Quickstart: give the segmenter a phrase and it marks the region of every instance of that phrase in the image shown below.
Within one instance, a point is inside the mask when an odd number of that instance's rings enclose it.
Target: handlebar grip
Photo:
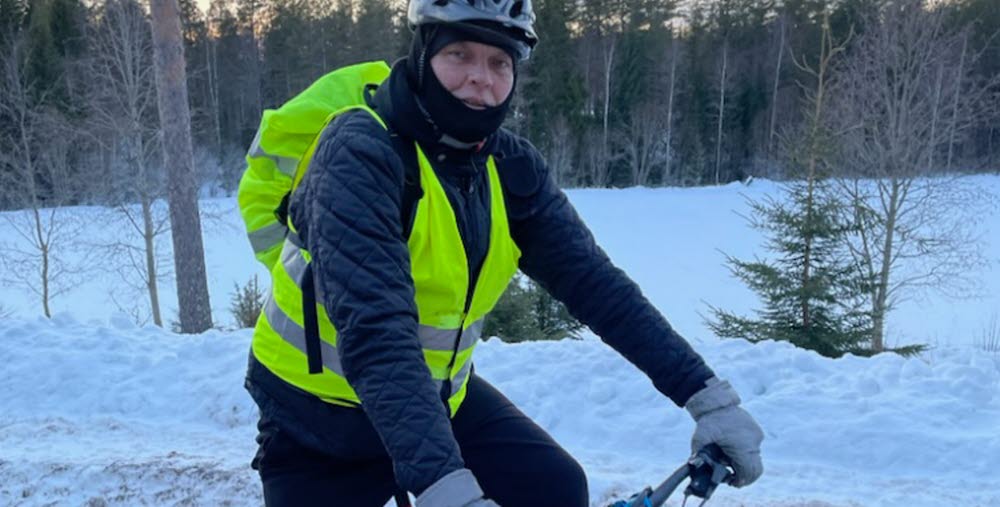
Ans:
[[[690,473],[690,482],[685,492],[686,495],[693,495],[707,500],[719,484],[723,482],[730,473],[727,467],[730,461],[720,447],[713,443],[703,447],[689,463]]]

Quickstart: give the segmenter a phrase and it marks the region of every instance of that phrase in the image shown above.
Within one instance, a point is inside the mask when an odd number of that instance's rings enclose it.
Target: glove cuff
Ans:
[[[685,407],[694,419],[696,420],[706,413],[726,407],[739,405],[741,401],[739,396],[729,383],[716,377],[713,377],[705,382],[706,387],[695,393],[688,401]]]
[[[471,471],[463,468],[449,473],[428,487],[416,500],[416,507],[462,507],[482,498],[484,493]]]

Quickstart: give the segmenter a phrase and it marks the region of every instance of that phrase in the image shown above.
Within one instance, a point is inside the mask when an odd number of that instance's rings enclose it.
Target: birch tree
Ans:
[[[784,53],[785,39],[785,15],[780,15],[778,21],[779,39],[772,90],[771,101],[771,107],[769,123],[769,130],[767,150],[770,154],[774,146],[776,131],[776,124],[778,104],[778,94]]]
[[[603,135],[600,129],[592,128],[585,132],[582,149],[582,162],[584,166],[588,182],[590,186],[599,188],[607,186],[610,182],[610,162],[611,158],[610,153],[609,146],[603,142]]]
[[[619,142],[623,149],[623,154],[628,164],[631,185],[636,186],[648,185],[654,168],[662,162],[663,152],[662,147],[664,140],[662,136],[664,120],[662,110],[653,102],[639,103],[631,112],[627,119],[627,124],[620,138]]]
[[[959,122],[958,115],[960,110],[959,103],[961,99],[962,89],[962,81],[965,71],[965,61],[968,50],[968,35],[963,33],[958,67],[956,71],[951,112],[952,116],[948,132],[947,153],[946,171],[951,171],[952,166],[956,133],[959,127]]]
[[[162,327],[158,281],[163,278],[162,257],[157,251],[157,238],[169,229],[166,215],[154,207],[155,201],[162,197],[163,178],[156,159],[159,155],[156,118],[156,96],[149,22],[141,6],[133,0],[110,0],[95,11],[89,37],[91,98],[90,121],[99,133],[97,138],[114,158],[112,166],[122,168],[110,178],[117,188],[117,215],[122,224],[120,237],[105,246],[117,272],[131,285],[137,278],[149,302],[149,312],[155,325]],[[141,247],[129,240],[126,230],[139,238]],[[138,209],[132,204],[138,200]]]
[[[574,140],[572,130],[567,119],[558,116],[554,121],[550,121],[547,137],[549,144],[543,152],[548,166],[557,184],[563,188],[575,186],[577,182],[574,178],[573,169],[573,157],[577,145]]]
[[[81,184],[71,180],[70,153],[75,137],[75,128],[65,126],[68,122],[48,101],[51,89],[29,78],[30,59],[24,38],[17,37],[5,46],[11,50],[0,57],[0,118],[5,126],[0,131],[0,187],[1,201],[20,211],[4,215],[15,234],[13,238],[4,238],[0,248],[0,262],[3,266],[1,279],[6,284],[22,288],[38,296],[42,312],[47,317],[52,317],[52,300],[80,284],[85,267],[73,250],[80,226],[61,206],[71,201],[73,192]]]
[[[730,85],[730,46],[740,13],[738,2],[734,0],[720,0],[714,7],[714,16],[721,41],[721,61],[718,68],[718,99],[716,103],[716,122],[714,168],[714,184],[718,185],[722,183],[723,139],[724,138],[727,102],[727,96]]]
[[[669,77],[666,118],[664,126],[665,130],[665,138],[663,143],[664,153],[664,158],[661,175],[661,184],[666,185],[672,181],[673,147],[674,100],[676,93],[676,84],[677,82],[676,73],[678,57],[678,39],[671,30],[670,39],[670,60]]]
[[[836,126],[845,132],[843,165],[851,177],[843,179],[840,190],[848,201],[858,232],[849,246],[857,264],[871,281],[867,297],[874,325],[872,348],[877,352],[886,349],[885,323],[887,315],[900,301],[912,297],[922,289],[933,289],[958,298],[977,295],[979,273],[985,261],[973,228],[994,198],[960,176],[949,175],[930,177],[933,167],[927,167],[935,152],[947,147],[953,131],[963,132],[984,120],[983,111],[989,111],[989,83],[975,82],[964,75],[968,68],[962,60],[962,37],[945,29],[942,10],[929,8],[920,0],[901,0],[882,7],[878,19],[865,29],[850,57],[843,60],[834,71],[843,85],[837,100]],[[962,88],[950,102],[939,100],[936,85],[939,71],[948,76],[950,86]],[[951,118],[950,129],[938,128],[934,118]]]
[[[723,41],[721,70],[719,77],[719,98],[717,110],[717,120],[716,147],[714,171],[714,183],[718,186],[721,182],[720,177],[722,158],[722,150],[723,130],[725,115],[727,86],[728,56],[729,49],[728,36]]]
[[[610,160],[611,147],[610,142],[610,109],[612,94],[612,74],[614,66],[616,43],[616,34],[610,33],[603,42],[602,50],[604,77],[604,82],[603,95],[604,99],[602,119],[602,125],[601,148],[599,151],[599,161],[606,166]],[[604,167],[599,172],[605,176],[599,181],[595,181],[595,186],[602,187],[606,186],[609,182],[607,177],[610,168]]]
[[[206,73],[206,86],[207,102],[214,136],[215,152],[217,158],[221,160],[223,151],[222,122],[222,108],[220,102],[220,77],[218,52],[219,54],[219,35],[214,35],[207,38],[204,45],[204,65]],[[221,34],[221,6],[214,4],[209,9],[206,21],[209,31],[214,34]]]

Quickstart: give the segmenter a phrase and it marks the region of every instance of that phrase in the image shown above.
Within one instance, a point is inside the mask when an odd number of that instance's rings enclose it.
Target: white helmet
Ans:
[[[466,28],[478,32],[491,32],[483,35],[501,36],[516,49],[520,59],[527,59],[538,39],[533,27],[535,17],[530,0],[410,0],[408,10],[408,22],[412,28],[431,23],[461,24]],[[499,29],[493,29],[490,25],[496,25]]]

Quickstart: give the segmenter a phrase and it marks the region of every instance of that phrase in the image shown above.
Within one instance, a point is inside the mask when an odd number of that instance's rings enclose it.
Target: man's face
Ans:
[[[466,106],[472,109],[483,109],[488,106],[496,106],[504,102],[511,92],[514,81],[514,66],[510,55],[500,48],[472,41],[458,41],[447,45],[431,58],[431,66],[440,83],[453,95],[464,102]]]

